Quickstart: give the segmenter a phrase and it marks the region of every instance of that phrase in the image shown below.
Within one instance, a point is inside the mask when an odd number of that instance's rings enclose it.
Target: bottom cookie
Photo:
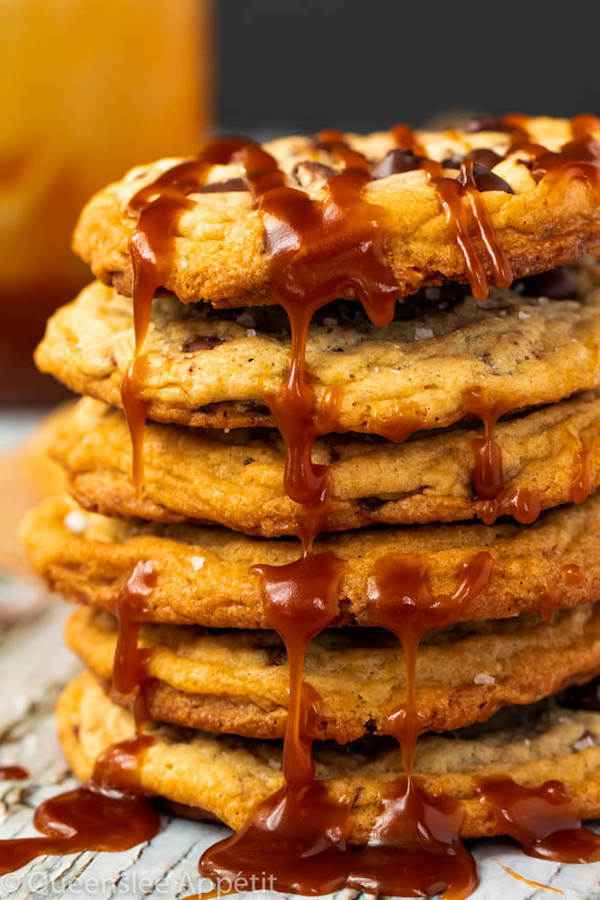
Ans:
[[[443,735],[427,735],[419,740],[414,773],[429,795],[450,797],[459,802],[464,813],[461,836],[479,837],[503,834],[507,830],[499,811],[477,788],[482,779],[509,777],[524,787],[535,788],[550,780],[560,780],[572,795],[574,812],[583,819],[600,816],[600,711],[568,707],[579,704],[582,688],[569,695],[524,707],[509,707],[486,723]],[[155,723],[145,728],[154,740],[137,759],[137,777],[143,792],[200,811],[201,816],[219,820],[237,830],[247,822],[255,806],[283,786],[280,742],[226,737]],[[352,806],[350,843],[362,844],[371,832],[389,784],[402,774],[400,752],[393,742],[374,736],[341,748],[329,743],[315,743],[316,774],[324,782],[331,797]],[[90,777],[96,758],[109,746],[134,735],[134,723],[129,713],[112,703],[89,672],[74,680],[62,693],[57,706],[58,729],[63,749],[76,775],[84,781]]]

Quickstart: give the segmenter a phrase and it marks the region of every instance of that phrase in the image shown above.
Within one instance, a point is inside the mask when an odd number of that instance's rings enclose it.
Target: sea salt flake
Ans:
[[[246,332],[248,338],[249,337],[255,337],[257,333],[255,329],[253,328],[248,328]]]
[[[578,740],[574,742],[573,746],[574,750],[579,751],[592,747],[596,745],[596,741],[594,737],[591,733],[586,733],[581,736]]]
[[[518,318],[521,320],[526,320],[530,318],[531,318],[531,314],[530,314],[523,310],[518,311]]]
[[[491,685],[496,683],[496,679],[491,675],[487,673],[482,672],[476,674],[473,679],[473,683],[477,685]]]
[[[197,571],[201,570],[205,564],[205,558],[198,556],[193,556],[189,559],[194,570]]]
[[[538,299],[538,303],[541,305],[549,305],[550,301],[548,297],[542,296],[541,295]]]
[[[77,510],[72,510],[64,517],[64,523],[68,530],[75,534],[80,534],[84,533],[87,527],[87,518],[83,513]]]
[[[428,327],[417,327],[415,330],[415,340],[420,340],[424,339],[433,338],[434,334],[433,330]]]
[[[337,319],[333,317],[328,316],[323,319],[323,324],[328,327],[333,327],[337,325],[338,324],[338,320]]]

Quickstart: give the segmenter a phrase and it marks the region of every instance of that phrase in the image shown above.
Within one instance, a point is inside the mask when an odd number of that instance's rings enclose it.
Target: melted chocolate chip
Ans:
[[[514,284],[523,296],[534,297],[546,297],[553,300],[576,299],[577,295],[577,281],[567,268],[559,267],[548,271],[521,279]]]
[[[229,192],[241,192],[249,190],[247,183],[242,177],[236,177],[206,184],[201,187],[199,192],[204,193]]]
[[[473,162],[473,178],[479,191],[483,192],[488,191],[503,191],[507,193],[513,194],[514,192],[510,185],[502,178],[493,172],[486,166],[477,162]],[[458,177],[458,181],[463,184],[466,184],[466,178],[462,169]]]
[[[374,180],[389,177],[390,175],[402,173],[413,170],[418,169],[419,165],[419,159],[410,148],[397,148],[391,150],[373,167],[371,175]]]
[[[501,117],[487,116],[480,116],[472,118],[464,129],[465,133],[475,133],[485,131],[508,132],[512,132],[512,127],[504,122]]]
[[[183,346],[183,352],[188,353],[192,353],[206,350],[210,350],[225,342],[222,339],[215,336],[203,336],[201,335],[188,342]]]

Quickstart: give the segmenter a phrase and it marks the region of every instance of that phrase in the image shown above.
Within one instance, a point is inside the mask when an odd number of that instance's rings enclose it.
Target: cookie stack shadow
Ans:
[[[451,611],[423,634],[416,662],[416,747],[414,771],[430,794],[452,797],[464,810],[462,837],[503,834],[507,823],[477,793],[482,779],[508,776],[527,788],[560,778],[585,818],[600,813],[600,707],[592,680],[600,671],[600,495],[594,495],[600,483],[600,266],[590,256],[541,276],[524,277],[480,303],[455,283],[423,289],[399,302],[392,323],[375,327],[355,302],[336,300],[315,314],[305,352],[318,400],[328,386],[340,389],[339,430],[316,439],[313,462],[328,467],[328,503],[313,553],[332,551],[344,566],[335,591],[338,616],[309,646],[304,671],[307,738],[313,740],[317,776],[334,796],[353,797],[351,843],[364,842],[377,820],[387,786],[403,775],[403,760],[390,723],[407,707],[410,672],[400,641],[383,624],[376,607],[388,589],[415,605],[440,602]],[[87,780],[101,751],[135,732],[135,715],[155,740],[137,761],[142,789],[239,830],[255,807],[283,786],[282,743],[287,719],[289,676],[285,647],[265,615],[263,566],[283,566],[299,558],[302,509],[284,490],[285,446],[263,399],[285,378],[290,352],[289,324],[279,307],[221,308],[181,302],[173,291],[156,296],[144,349],[144,477],[141,491],[133,485],[130,435],[119,390],[133,352],[132,298],[97,280],[53,317],[37,354],[38,365],[84,396],[56,430],[50,451],[66,472],[70,495],[50,498],[28,515],[22,530],[34,566],[52,588],[77,605],[67,624],[66,641],[88,669],[64,691],[57,710],[61,742],[75,774]],[[421,427],[402,442],[395,410],[425,413]]]

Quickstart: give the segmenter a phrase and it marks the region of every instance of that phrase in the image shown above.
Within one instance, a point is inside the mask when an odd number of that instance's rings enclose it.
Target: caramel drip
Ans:
[[[418,647],[424,635],[431,630],[447,627],[457,621],[471,602],[488,586],[492,571],[492,559],[488,552],[480,551],[456,572],[456,587],[451,595],[434,595],[425,562],[420,556],[388,554],[376,563],[368,584],[369,602],[374,622],[395,634],[402,646],[404,652],[406,676],[406,697],[404,705],[387,718],[386,730],[400,742],[404,769],[409,775],[412,771],[417,738],[420,730],[416,690],[416,668]]]
[[[539,592],[539,610],[541,615],[544,620],[549,621],[558,607],[559,599],[558,587],[549,576],[543,576]]]
[[[410,150],[417,157],[426,157],[427,155],[422,145],[418,140],[411,127],[405,124],[401,123],[391,127],[391,132],[392,140],[398,148]]]
[[[206,143],[196,159],[184,162],[165,171],[155,180],[138,191],[129,202],[127,212],[137,220],[129,242],[129,250],[133,272],[132,290],[135,340],[134,356],[123,379],[121,390],[122,403],[132,437],[133,466],[132,477],[138,494],[143,490],[143,436],[147,407],[142,395],[144,381],[143,362],[143,350],[150,323],[152,302],[156,291],[168,281],[176,222],[180,214],[194,205],[188,198],[189,193],[201,190],[212,166],[230,164],[252,142],[237,138],[222,138]]]
[[[148,719],[143,690],[144,682],[146,677],[145,668],[148,652],[138,647],[139,635],[144,615],[147,611],[145,601],[151,593],[156,581],[156,573],[152,562],[138,561],[129,577],[121,589],[115,605],[115,611],[118,622],[118,636],[113,665],[112,689],[118,694],[130,699],[138,727]]]
[[[522,787],[509,778],[483,779],[478,786],[478,794],[481,800],[490,806],[493,814],[501,828],[502,833],[514,838],[528,855],[544,859],[575,863],[591,862],[600,860],[600,836],[581,826],[581,819],[576,813],[573,800],[568,790],[560,781],[549,781],[536,788]]]
[[[471,389],[464,394],[465,412],[480,418],[484,426],[484,437],[473,439],[472,446],[474,463],[473,478],[473,486],[478,499],[478,514],[484,523],[490,525],[494,523],[500,515],[510,515],[521,524],[530,524],[538,518],[542,507],[541,497],[534,491],[526,487],[520,487],[509,490],[505,489],[501,448],[495,438],[495,429],[499,418],[515,408],[515,402],[507,398],[487,401],[480,389]]]
[[[484,264],[471,234],[472,224],[475,229],[486,253],[494,282],[498,287],[507,288],[512,281],[512,273],[509,262],[497,242],[487,210],[481,199],[473,177],[472,160],[467,160],[462,163],[459,179],[446,177],[440,163],[427,159],[422,159],[419,164],[430,182],[436,189],[448,226],[454,237],[463,257],[473,297],[478,300],[486,299],[489,292],[489,283]],[[464,195],[467,199],[468,209],[463,202]]]
[[[580,584],[585,580],[585,573],[581,566],[572,563],[563,565],[561,569],[561,573],[566,583],[572,586]]]
[[[487,401],[480,389],[475,388],[466,392],[464,398],[464,413],[475,415],[482,420],[484,427],[484,437],[474,439],[472,445],[474,460],[473,485],[478,497],[485,500],[492,500],[498,497],[504,486],[504,481],[501,449],[495,439],[495,429],[498,419],[514,407],[514,402],[507,399]]]
[[[284,772],[288,788],[303,787],[312,783],[315,774],[310,743],[302,733],[303,716],[302,681],[305,653],[311,640],[334,621],[339,614],[339,587],[344,567],[342,561],[331,552],[316,554],[305,552],[296,562],[282,566],[258,566],[255,570],[261,575],[263,583],[265,616],[269,625],[277,631],[285,644],[289,669],[289,703],[284,745]]]
[[[7,765],[3,766],[0,766],[0,780],[24,780],[29,778],[29,772],[24,768],[18,765]]]
[[[0,876],[13,871],[41,855],[61,855],[89,850],[96,851],[121,852],[150,839],[158,832],[160,824],[159,816],[142,795],[137,775],[140,756],[151,746],[153,739],[147,736],[139,736],[111,747],[98,758],[90,784],[58,795],[42,803],[35,811],[34,825],[44,836],[0,841]]]
[[[582,445],[576,454],[576,469],[571,483],[570,494],[571,501],[577,504],[583,503],[589,496],[592,490],[591,472],[590,463],[590,450]]]

